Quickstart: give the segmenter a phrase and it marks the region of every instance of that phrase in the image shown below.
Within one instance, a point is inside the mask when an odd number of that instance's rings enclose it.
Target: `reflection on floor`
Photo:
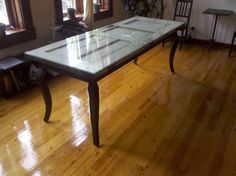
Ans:
[[[99,149],[92,145],[90,122],[88,110],[87,83],[63,76],[57,77],[49,83],[53,100],[53,107],[49,125],[43,122],[44,105],[39,89],[35,88],[8,100],[0,99],[0,175],[32,175],[36,176],[55,175],[94,175],[121,176],[146,175],[150,176],[181,175],[191,176],[198,175],[236,175],[236,124],[235,120],[236,114],[236,61],[234,57],[227,58],[228,50],[222,48],[208,52],[208,49],[198,45],[191,45],[176,53],[175,65],[176,75],[170,74],[168,63],[169,47],[163,48],[159,46],[139,57],[138,65],[131,63],[99,82],[100,92],[100,136],[102,145]]]

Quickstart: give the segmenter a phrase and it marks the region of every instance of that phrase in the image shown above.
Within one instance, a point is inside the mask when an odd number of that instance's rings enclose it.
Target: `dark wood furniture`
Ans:
[[[209,41],[209,51],[213,45],[215,40],[214,37],[215,39],[215,34],[218,21],[220,15],[221,16],[229,16],[234,12],[231,10],[227,10],[217,9],[213,9],[209,8],[207,9],[202,13],[207,14],[209,14],[214,16],[213,22],[214,22],[213,30],[211,35],[211,39]]]
[[[88,84],[89,101],[93,140],[94,145],[99,146],[99,92],[98,81],[105,77],[129,62],[136,59],[140,55],[152,48],[167,38],[178,35],[176,35],[177,30],[183,26],[182,22],[171,21],[140,17],[134,17],[123,21],[76,36],[25,53],[26,57],[31,59],[35,62],[39,63],[42,67],[53,70],[58,72],[87,82]],[[46,83],[45,74],[42,72],[40,79],[40,88],[45,101],[46,109],[44,121],[48,122],[51,113],[52,101],[50,91]],[[174,72],[174,57],[178,42],[178,37],[174,37],[175,39],[170,53],[169,64],[171,72]]]
[[[173,20],[177,20],[178,22],[180,20],[185,22],[185,25],[178,31],[181,31],[180,44],[180,48],[181,50],[184,41],[187,38],[188,34],[189,23],[192,9],[193,1],[194,0],[177,0],[176,3],[175,9],[174,16]]]
[[[82,22],[75,19],[76,20],[69,20],[64,22],[61,31],[60,29],[60,33],[65,37],[63,38],[66,38],[77,35],[81,34],[87,31],[88,29],[88,27],[84,24],[82,24]]]
[[[235,38],[236,36],[236,32],[234,32],[231,44],[229,52],[229,58],[231,56],[234,45]]]
[[[26,61],[19,59],[16,57],[6,57],[8,58],[1,59],[0,62],[0,95],[5,98],[8,98],[25,89],[29,86],[29,81],[28,77],[29,73],[28,72],[30,63]]]

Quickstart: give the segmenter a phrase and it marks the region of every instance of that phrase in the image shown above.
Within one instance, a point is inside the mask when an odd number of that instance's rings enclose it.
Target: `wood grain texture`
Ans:
[[[176,74],[172,74],[169,70],[168,59],[171,47],[156,47],[139,57],[138,64],[130,63],[99,82],[100,98],[100,137],[101,147],[97,148],[92,144],[92,135],[89,114],[87,83],[63,76],[58,77],[49,82],[53,102],[50,120],[48,124],[43,121],[44,105],[39,88],[35,88],[8,100],[0,99],[0,175],[36,175],[43,176],[47,175],[82,176],[90,175],[109,176],[138,176],[142,175],[151,176],[194,176],[217,175],[221,176],[236,175],[236,95],[236,62],[234,57],[227,58],[228,50],[223,48],[214,49],[210,53],[207,48],[197,45],[186,46],[181,50],[177,50],[175,61],[175,68]]]

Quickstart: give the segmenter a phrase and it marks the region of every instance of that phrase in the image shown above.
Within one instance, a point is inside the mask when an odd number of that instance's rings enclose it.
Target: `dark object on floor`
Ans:
[[[29,62],[22,60],[16,57],[6,57],[8,58],[1,59],[0,62],[0,95],[5,98],[8,98],[14,95],[18,92],[23,90],[29,86],[28,79],[28,74]]]
[[[230,45],[229,57],[231,56],[234,45],[235,38],[236,36],[236,32],[234,32],[232,40],[231,47]]]

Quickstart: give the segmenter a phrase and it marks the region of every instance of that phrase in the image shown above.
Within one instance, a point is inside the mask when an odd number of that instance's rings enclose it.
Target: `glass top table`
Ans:
[[[98,122],[99,118],[99,90],[97,82],[98,81],[129,62],[133,60],[137,61],[137,57],[171,36],[175,36],[169,59],[169,63],[171,72],[174,72],[174,67],[173,63],[174,59],[174,55],[178,44],[177,30],[183,26],[183,22],[155,19],[137,16],[88,32],[39,48],[26,52],[25,56],[36,62],[42,66],[66,75],[88,82],[88,86],[91,122],[93,135],[93,142],[97,147],[99,143]],[[44,73],[42,73],[40,77],[40,86],[46,107],[46,110],[44,120],[48,121],[50,116],[52,103],[50,91],[47,86]]]

